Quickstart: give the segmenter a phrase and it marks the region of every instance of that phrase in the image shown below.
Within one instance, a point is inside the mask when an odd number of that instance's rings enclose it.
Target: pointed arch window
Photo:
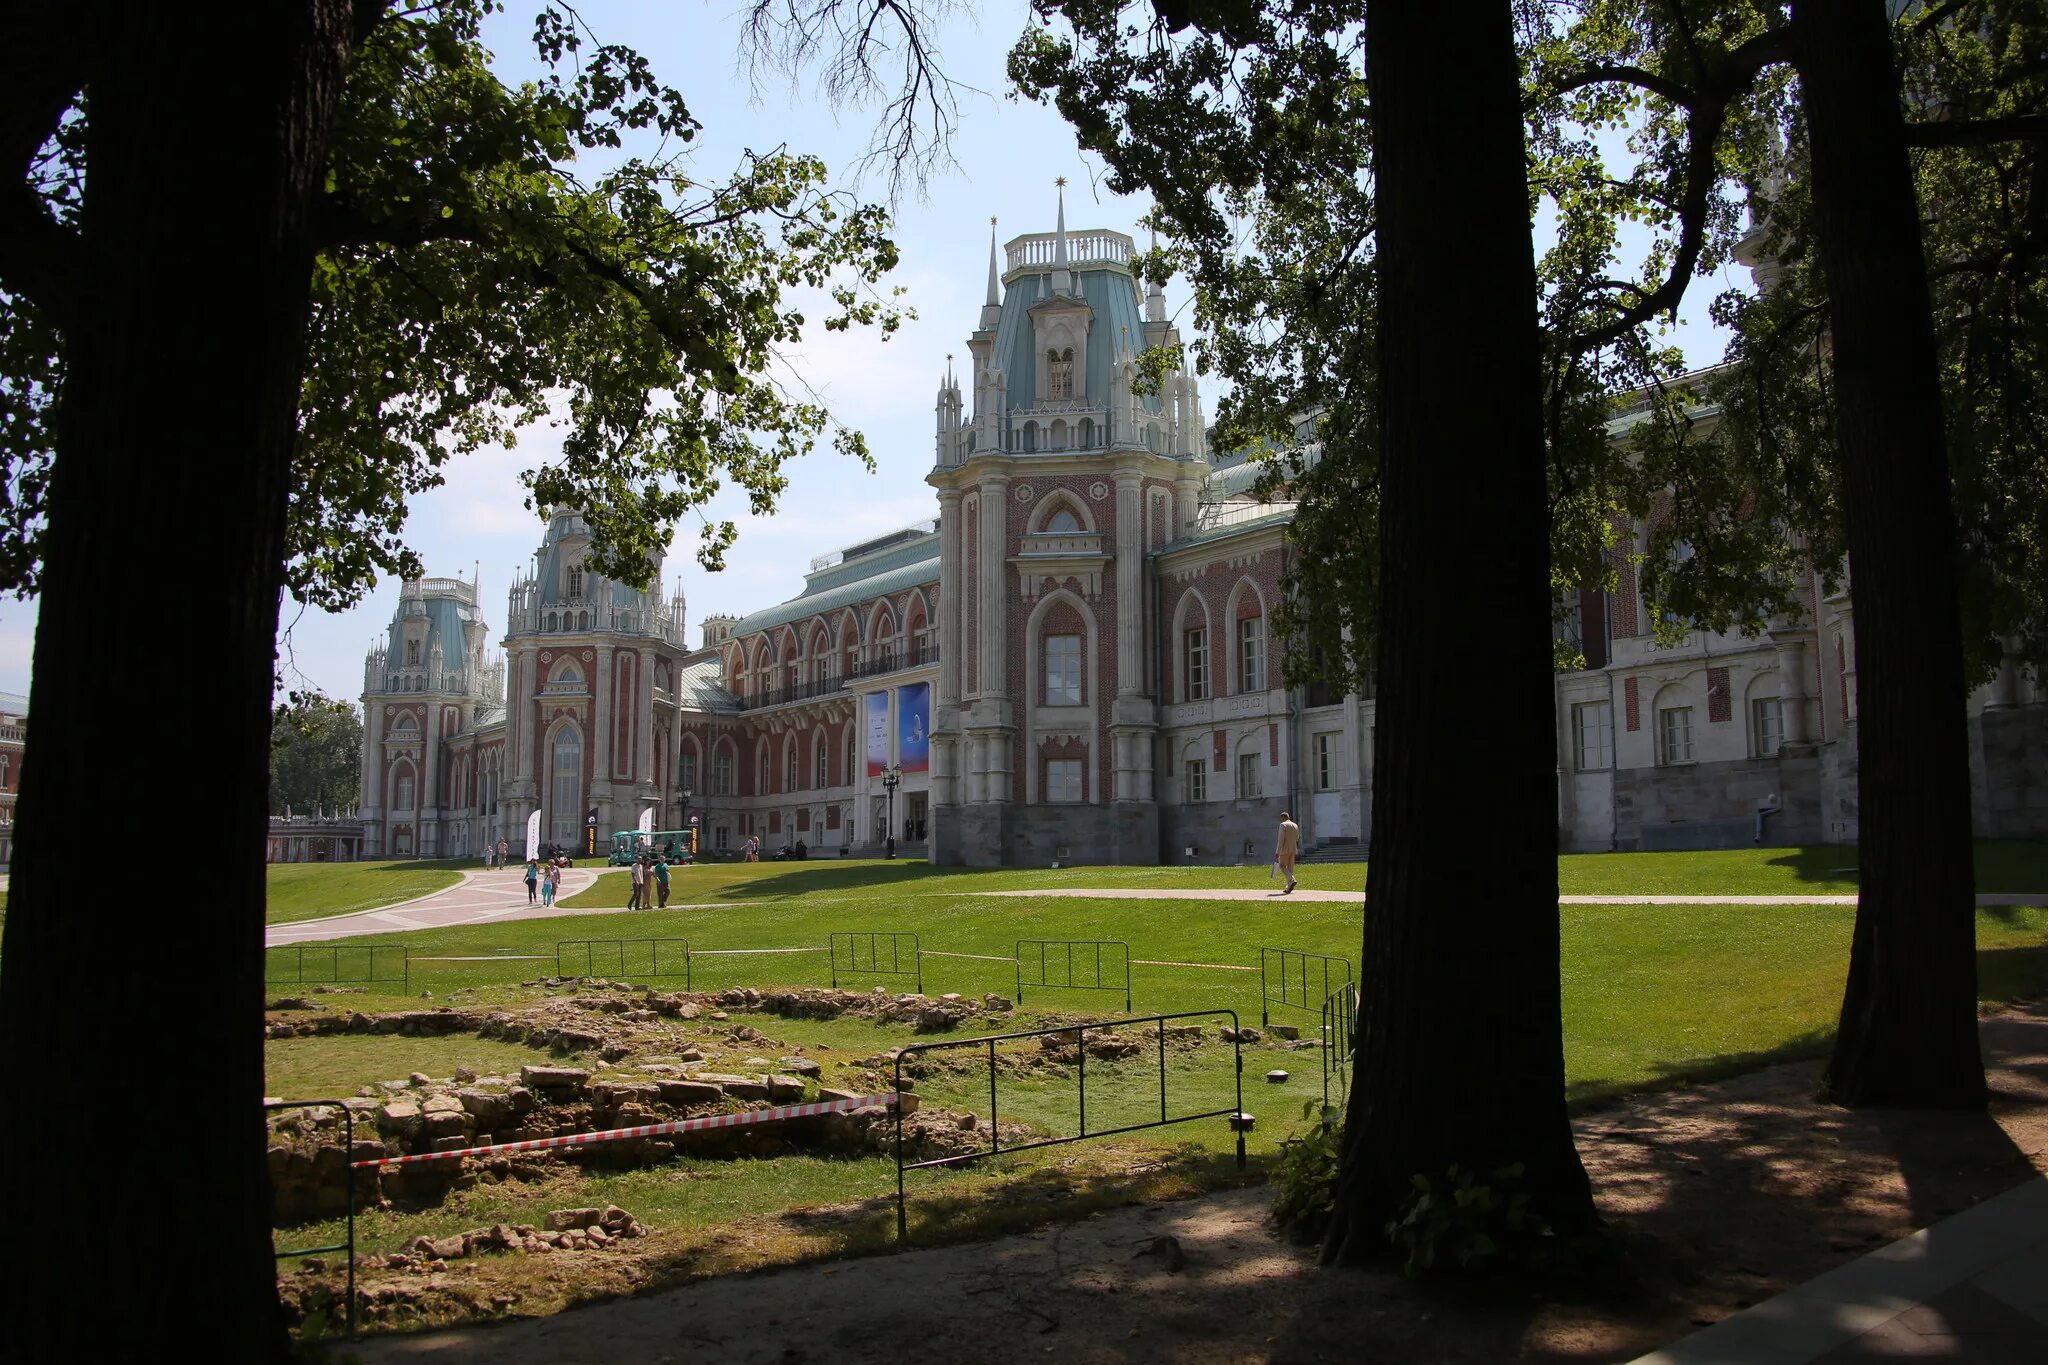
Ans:
[[[1064,400],[1074,398],[1073,370],[1074,366],[1073,347],[1050,349],[1047,354],[1048,372],[1047,394],[1050,400]]]
[[[1063,507],[1055,511],[1046,521],[1043,528],[1044,533],[1072,534],[1079,533],[1082,529],[1080,522],[1071,509]]]

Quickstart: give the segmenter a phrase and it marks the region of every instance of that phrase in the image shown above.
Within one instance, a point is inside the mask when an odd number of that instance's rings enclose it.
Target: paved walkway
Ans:
[[[982,892],[922,893],[928,895],[977,895],[995,897],[1065,897],[1076,898],[1243,901],[1267,899],[1325,902],[1357,902],[1361,892],[1299,889],[1290,894],[1276,889],[1043,888]],[[1755,895],[1627,894],[1619,895],[1560,895],[1561,904],[1592,905],[1750,905],[1754,906],[1855,905],[1859,898],[1853,894]],[[1975,897],[1979,907],[2048,905],[2048,892],[2029,893],[1985,893]]]
[[[412,900],[361,912],[270,926],[266,932],[266,947],[354,936],[492,922],[509,919],[529,919],[595,913],[588,909],[566,909],[559,902],[590,887],[597,875],[593,869],[567,868],[553,908],[527,903],[523,864],[505,869],[466,871],[456,885]]]
[[[1906,1359],[1948,1359],[1988,1365],[2035,1365],[2048,1360],[2048,1176],[2042,1176],[1641,1358],[1634,1365],[1838,1365]]]

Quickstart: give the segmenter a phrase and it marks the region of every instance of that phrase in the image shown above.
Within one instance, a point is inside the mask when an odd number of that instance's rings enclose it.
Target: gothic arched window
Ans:
[[[1080,532],[1082,528],[1078,519],[1070,509],[1060,508],[1051,515],[1044,524],[1043,530],[1047,533],[1073,534]]]
[[[1074,395],[1073,372],[1073,347],[1048,350],[1047,356],[1048,370],[1047,393],[1049,399],[1056,400],[1071,399]]]

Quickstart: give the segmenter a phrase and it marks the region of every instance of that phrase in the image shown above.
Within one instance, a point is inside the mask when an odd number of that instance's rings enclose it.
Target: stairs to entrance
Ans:
[[[1298,857],[1297,864],[1322,863],[1362,863],[1368,861],[1367,847],[1354,837],[1338,837],[1319,842],[1315,847]]]

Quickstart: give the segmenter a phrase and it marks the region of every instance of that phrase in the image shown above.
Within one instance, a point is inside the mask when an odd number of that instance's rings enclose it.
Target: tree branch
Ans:
[[[1978,147],[2013,141],[2048,142],[2048,115],[2024,115],[1981,119],[1944,120],[1905,124],[1905,138],[1909,146],[1925,148]]]
[[[1674,104],[1689,109],[1694,108],[1700,97],[1691,87],[1638,66],[1623,64],[1603,64],[1589,67],[1575,74],[1560,85],[1537,99],[1534,103],[1540,105],[1591,86],[1603,84],[1630,84],[1654,93]]]
[[[39,152],[56,132],[84,82],[83,40],[75,8],[49,0],[27,0],[0,7],[0,288],[30,300],[61,322],[73,313],[85,276],[78,236],[55,220],[45,207],[31,175]]]

